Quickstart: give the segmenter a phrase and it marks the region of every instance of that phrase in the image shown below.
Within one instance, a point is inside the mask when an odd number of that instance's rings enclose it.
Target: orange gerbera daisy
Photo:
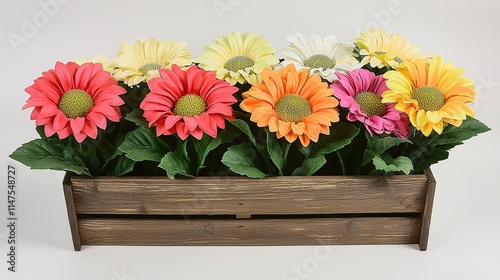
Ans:
[[[244,99],[239,106],[244,110],[251,113],[251,121],[256,122],[259,127],[269,127],[270,132],[275,132],[278,138],[285,137],[288,142],[293,143],[298,137],[303,146],[308,146],[311,140],[317,143],[320,133],[329,135],[329,127],[331,123],[340,121],[337,107],[339,103],[337,99],[333,97],[333,90],[329,88],[327,83],[321,81],[319,76],[310,76],[306,70],[298,72],[293,64],[275,71],[267,67],[261,74],[263,82],[254,84],[252,88],[242,95]]]

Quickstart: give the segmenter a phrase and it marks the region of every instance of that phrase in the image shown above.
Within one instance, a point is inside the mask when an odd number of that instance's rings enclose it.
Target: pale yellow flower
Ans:
[[[114,75],[117,80],[124,81],[127,85],[132,86],[159,76],[159,69],[164,68],[171,69],[171,65],[175,64],[181,67],[185,67],[192,64],[192,59],[190,53],[187,48],[187,43],[170,40],[161,42],[155,38],[151,38],[146,40],[137,40],[134,45],[127,43],[121,43],[116,62],[118,68]]]
[[[279,63],[279,59],[274,55],[277,50],[271,48],[269,42],[260,37],[255,33],[245,33],[233,32],[226,36],[218,36],[215,43],[205,47],[205,50],[197,60],[199,67],[209,71],[215,71],[217,79],[225,80],[233,85],[237,83],[241,84],[246,83],[254,84],[261,81],[260,73],[267,67],[273,68]]]

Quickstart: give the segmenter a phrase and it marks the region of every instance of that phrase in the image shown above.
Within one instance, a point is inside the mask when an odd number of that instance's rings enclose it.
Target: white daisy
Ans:
[[[356,59],[353,54],[354,44],[338,42],[333,34],[324,38],[317,35],[312,35],[310,39],[299,33],[294,36],[288,36],[286,37],[290,44],[282,50],[284,58],[283,65],[294,64],[298,71],[302,69],[307,69],[311,75],[319,76],[330,82],[337,80],[336,71],[350,71],[358,69],[362,66]]]

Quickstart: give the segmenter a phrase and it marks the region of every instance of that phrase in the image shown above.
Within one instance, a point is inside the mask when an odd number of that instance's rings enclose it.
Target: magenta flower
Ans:
[[[375,76],[375,74],[365,69],[350,71],[343,73],[335,73],[340,78],[330,86],[334,91],[334,96],[340,100],[340,106],[348,109],[347,119],[352,122],[358,121],[362,122],[370,134],[394,134],[400,138],[407,138],[410,130],[408,116],[403,112],[398,111],[394,107],[394,103],[382,103],[382,93],[388,90],[383,76]]]

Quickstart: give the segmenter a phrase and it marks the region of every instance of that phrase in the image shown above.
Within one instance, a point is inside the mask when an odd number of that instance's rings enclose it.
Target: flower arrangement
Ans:
[[[450,149],[472,137],[490,129],[476,119],[470,105],[477,94],[472,80],[462,77],[463,71],[441,57],[425,55],[399,34],[389,34],[381,29],[364,31],[353,43],[340,42],[333,36],[322,37],[315,35],[308,38],[301,34],[286,37],[290,44],[282,50],[283,58],[278,58],[270,43],[255,33],[233,33],[217,37],[198,58],[193,59],[185,43],[171,40],[162,42],[156,39],[138,40],[133,44],[122,43],[115,59],[109,60],[102,56],[65,63],[57,62],[54,68],[42,73],[26,91],[30,96],[22,109],[32,108],[31,118],[35,123],[40,138],[24,144],[9,156],[34,169],[56,169],[89,176],[166,175],[170,178],[216,175],[243,175],[253,178],[281,175],[346,175],[419,173],[433,164],[447,158]]]

